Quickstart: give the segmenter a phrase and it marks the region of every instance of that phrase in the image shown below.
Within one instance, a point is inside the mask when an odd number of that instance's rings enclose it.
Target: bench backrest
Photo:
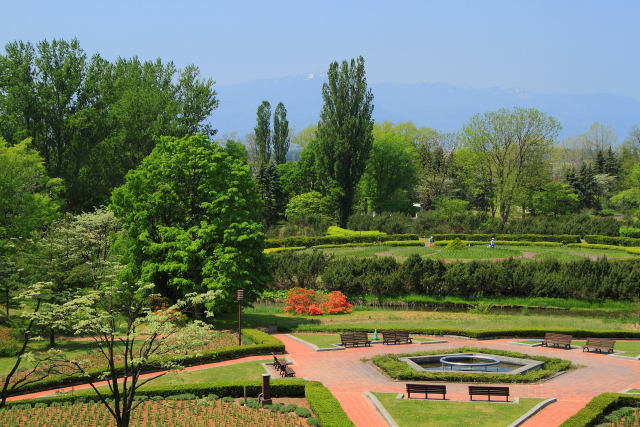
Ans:
[[[492,395],[505,396],[509,396],[509,387],[498,387],[476,386],[469,386],[469,394]]]
[[[407,392],[431,392],[438,393],[442,392],[442,393],[446,392],[446,385],[440,385],[418,384],[406,384],[406,388]]]
[[[368,333],[364,332],[365,333],[354,333],[354,339],[357,341],[368,341]]]
[[[615,341],[614,339],[604,338],[587,338],[586,346],[602,347],[613,348],[615,345]]]
[[[396,331],[396,337],[401,339],[405,339],[409,337],[409,332],[405,330],[398,330],[400,331]]]
[[[545,340],[548,341],[565,343],[569,343],[570,344],[573,338],[571,335],[562,334],[554,333],[546,333],[545,336]]]

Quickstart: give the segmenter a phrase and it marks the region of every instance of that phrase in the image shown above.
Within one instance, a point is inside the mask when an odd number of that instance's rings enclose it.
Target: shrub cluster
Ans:
[[[323,427],[354,427],[353,423],[346,414],[338,401],[326,387],[320,382],[311,381],[305,384],[305,395],[310,407],[318,419]]]
[[[619,235],[622,237],[636,238],[640,238],[640,228],[636,227],[628,226],[621,226],[619,230]]]
[[[570,235],[566,234],[560,235],[519,234],[466,234],[458,233],[456,234],[434,234],[433,236],[435,240],[452,240],[459,239],[464,241],[487,242],[493,238],[497,241],[539,242],[575,243],[580,242],[580,235]]]
[[[560,427],[576,427],[595,426],[602,420],[607,413],[623,406],[632,406],[636,407],[640,406],[640,396],[636,396],[627,394],[603,393],[593,398],[586,406],[564,422]]]
[[[601,244],[621,246],[640,246],[640,238],[622,237],[615,237],[599,235],[585,235],[584,239],[587,243],[594,244]]]
[[[319,245],[352,243],[371,242],[378,242],[388,240],[396,240],[400,241],[409,240],[418,240],[419,236],[415,234],[400,234],[388,235],[380,233],[370,234],[363,233],[363,235],[339,235],[311,237],[303,236],[289,237],[282,239],[266,239],[266,248],[283,247],[310,247]]]
[[[323,270],[313,271],[323,279],[316,285],[330,291],[340,291],[350,297],[366,294],[383,296],[404,295],[412,293],[433,296],[455,296],[468,298],[491,297],[540,297],[571,298],[583,300],[637,300],[640,293],[640,260],[629,260],[624,262],[601,259],[594,261],[588,259],[566,262],[551,260],[534,261],[523,259],[509,259],[497,262],[485,261],[459,262],[446,263],[439,260],[412,255],[401,264],[391,257],[339,257],[328,262]],[[286,258],[294,253],[279,253],[279,264],[295,263],[297,258]],[[297,268],[304,269],[306,264],[301,264]]]
[[[353,305],[348,303],[345,296],[339,291],[335,291],[328,293],[297,287],[289,290],[284,311],[291,312],[302,315],[342,314],[350,313]]]
[[[375,216],[357,213],[351,216],[348,221],[348,228],[355,230],[377,230],[388,233],[402,234],[409,233],[424,234],[443,233],[532,234],[555,235],[567,234],[576,235],[596,234],[611,236],[618,236],[620,223],[616,218],[582,214],[543,216],[539,217],[529,216],[522,218],[513,218],[506,224],[501,223],[498,219],[482,213],[477,214],[472,212],[455,213],[451,215],[436,211],[422,211],[415,219],[408,215],[397,213],[382,213]]]

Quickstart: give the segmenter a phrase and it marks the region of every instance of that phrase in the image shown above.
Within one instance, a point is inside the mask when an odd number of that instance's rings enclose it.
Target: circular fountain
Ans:
[[[453,355],[447,355],[440,358],[440,362],[442,365],[442,370],[463,371],[489,371],[493,369],[492,367],[501,363],[501,361],[493,357],[487,355],[465,354],[455,354]],[[497,367],[495,370],[498,371]]]

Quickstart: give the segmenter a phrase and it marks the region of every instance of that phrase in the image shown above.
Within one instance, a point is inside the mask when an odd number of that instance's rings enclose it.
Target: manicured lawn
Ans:
[[[518,257],[522,256],[522,252],[519,250],[511,248],[495,248],[491,249],[483,246],[472,246],[472,247],[460,250],[449,250],[444,248],[438,253],[432,256],[433,259],[488,259],[499,258]]]
[[[314,344],[320,348],[328,348],[333,347],[332,344],[340,344],[340,338],[338,334],[326,334],[306,333],[308,334],[300,333],[292,334],[292,335],[308,342]]]
[[[626,393],[640,393],[640,389],[636,388],[632,389],[631,389]]]
[[[167,374],[149,383],[149,386],[189,384],[215,382],[255,380],[261,379],[262,374],[266,373],[261,364],[267,362],[272,362],[268,359],[256,361],[244,362],[230,365],[185,372],[180,372]]]
[[[283,307],[277,306],[246,308],[242,319],[246,327],[277,324],[282,330],[293,330],[299,332],[321,331],[328,327],[348,330],[354,326],[380,330],[388,329],[435,328],[463,330],[528,329],[538,329],[545,330],[554,329],[612,330],[636,330],[635,318],[599,317],[601,318],[572,315],[532,314],[509,313],[511,314],[429,311],[393,310],[358,310],[346,315],[302,316],[283,313]],[[213,318],[214,324],[221,328],[226,327],[233,328],[237,323],[237,318],[229,315]]]
[[[466,425],[472,425],[476,427],[484,427],[507,426],[543,400],[526,398],[520,399],[519,404],[508,404],[481,402],[457,402],[449,401],[396,399],[396,394],[390,393],[373,393],[379,400],[399,426],[421,426],[430,425],[442,427],[450,426],[455,427]]]

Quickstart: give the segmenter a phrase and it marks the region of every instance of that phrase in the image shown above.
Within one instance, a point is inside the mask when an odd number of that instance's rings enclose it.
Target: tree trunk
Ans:
[[[55,333],[52,327],[49,330],[49,347],[55,347]]]
[[[9,312],[10,308],[10,293],[8,285],[8,282],[5,291],[5,301],[6,317],[8,321],[10,314]]]

